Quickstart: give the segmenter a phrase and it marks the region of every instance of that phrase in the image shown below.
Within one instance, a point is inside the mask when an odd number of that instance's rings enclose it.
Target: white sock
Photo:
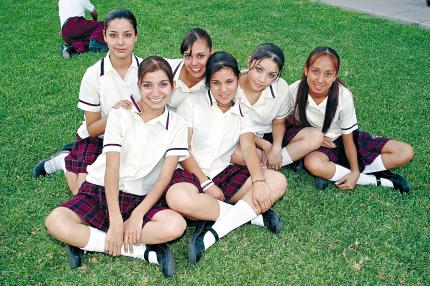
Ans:
[[[350,170],[340,165],[336,164],[335,165],[335,172],[332,178],[328,179],[331,181],[333,181],[335,182],[339,180],[351,172]]]
[[[264,215],[260,214],[259,215],[255,217],[255,218],[250,221],[251,223],[251,224],[264,227],[265,226],[264,223],[263,216]]]
[[[86,246],[81,249],[86,251],[99,252],[104,252],[106,233],[100,230],[93,227],[89,226],[90,232],[90,237],[88,242]],[[133,253],[125,252],[124,247],[121,248],[121,255],[124,256],[136,258],[140,259],[144,259],[144,255],[146,248],[145,244],[141,244],[137,245],[133,245]],[[158,264],[156,253],[151,250],[148,255],[148,259],[150,263]]]
[[[233,205],[227,203],[221,202],[223,201],[218,201],[220,205],[220,214],[218,218],[216,219],[218,220],[224,216],[233,206]],[[251,224],[264,227],[264,223],[262,214],[259,215],[250,221]]]
[[[239,200],[222,218],[216,221],[212,228],[217,233],[219,238],[221,238],[236,228],[246,223],[256,217],[257,215],[251,207],[244,200]],[[215,238],[209,230],[205,235],[203,241],[206,249],[215,243]]]
[[[281,164],[282,166],[286,166],[292,163],[293,163],[293,161],[290,156],[285,147],[281,149]]]
[[[64,151],[57,154],[57,155],[51,158],[44,163],[44,168],[47,174],[51,174],[56,172],[58,171],[65,170],[65,162],[64,158],[68,156],[70,152],[66,151]]]
[[[215,220],[218,220],[222,218],[233,206],[233,205],[218,200],[219,205],[220,209],[220,213],[218,218]]]
[[[370,173],[382,171],[386,170],[386,168],[383,163],[381,154],[379,156],[375,158],[375,159],[371,164],[366,166],[362,173],[366,173],[364,174]]]
[[[360,173],[360,175],[357,181],[357,184],[362,185],[377,185],[377,180],[375,176],[362,173]],[[330,179],[328,180],[332,181],[336,181],[335,182],[339,180],[351,172],[350,169],[348,169],[340,165],[336,164],[335,163],[336,170],[334,176]],[[391,181],[383,178],[381,178],[380,181],[382,186],[389,187],[393,188],[393,185]]]

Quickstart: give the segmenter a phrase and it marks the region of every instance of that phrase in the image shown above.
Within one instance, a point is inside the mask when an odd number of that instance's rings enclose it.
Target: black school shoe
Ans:
[[[44,167],[45,162],[50,159],[42,159],[44,160],[40,160],[35,166],[32,173],[33,177],[37,178],[37,177],[41,176],[45,176],[47,175],[46,171]]]
[[[176,266],[170,247],[167,243],[162,243],[164,244],[159,244],[147,245],[147,247],[144,254],[144,259],[149,262],[148,257],[150,251],[154,251],[156,253],[157,259],[159,265],[162,269],[163,274],[167,277],[171,277],[175,275],[176,273]]]
[[[264,224],[265,227],[271,232],[275,234],[279,234],[281,230],[282,225],[280,220],[280,216],[272,209],[269,209],[267,212],[263,213],[262,213]]]
[[[216,241],[219,240],[218,234],[212,229],[213,221],[199,221],[196,226],[195,231],[191,238],[190,237],[189,246],[189,259],[190,263],[194,264],[198,262],[200,259],[205,249],[203,239],[205,235],[208,231],[211,231],[214,236]]]
[[[411,188],[409,182],[403,177],[399,175],[393,173],[389,170],[385,170],[380,172],[370,173],[370,174],[375,176],[377,179],[377,184],[379,187],[380,183],[380,179],[383,178],[390,180],[393,183],[394,189],[399,190],[401,194],[408,193],[409,193]]]
[[[68,245],[67,250],[68,248],[67,252],[69,264],[72,270],[74,270],[82,265],[84,250],[74,246]]]
[[[69,142],[71,143],[67,143],[62,146],[61,151],[67,151],[71,152],[72,149],[75,143],[76,142]]]
[[[324,190],[328,187],[329,183],[330,182],[326,179],[319,177],[314,177],[314,180],[315,188],[319,190]]]
[[[303,159],[299,159],[301,160],[295,161],[292,163],[286,166],[294,172],[296,173],[300,173],[304,167],[304,164]]]

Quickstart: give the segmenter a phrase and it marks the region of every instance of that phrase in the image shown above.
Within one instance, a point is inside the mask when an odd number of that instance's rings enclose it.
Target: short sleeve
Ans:
[[[177,122],[177,123],[175,127],[175,133],[171,144],[167,150],[165,155],[166,157],[171,156],[179,156],[179,161],[182,161],[189,157],[188,142],[188,129],[187,129],[185,121],[181,118],[176,118]]]
[[[353,98],[351,92],[347,89],[343,87],[339,87],[341,88],[341,102],[339,118],[340,122],[340,126],[343,134],[348,134],[358,129],[358,127],[355,108],[354,105]]]
[[[191,99],[191,97],[187,97],[179,106],[177,110],[177,114],[183,118],[185,120],[186,124],[187,127],[192,128],[193,126],[193,120],[194,112],[193,103]]]
[[[294,115],[294,108],[296,100],[298,87],[300,81],[296,81],[296,82],[290,85],[289,87],[288,98],[288,102],[290,109],[288,113],[287,117],[289,117]]]
[[[100,112],[101,108],[100,107],[99,81],[97,71],[94,66],[88,69],[84,75],[81,82],[79,96],[78,108],[84,111],[95,112]]]
[[[287,117],[287,115],[291,113],[292,107],[292,106],[289,87],[286,81],[280,78],[276,87],[277,89],[278,96],[280,97],[279,108],[279,109],[276,115],[276,119],[282,119]]]
[[[104,135],[103,148],[103,153],[110,152],[120,152],[121,150],[123,140],[123,136],[121,120],[121,115],[122,109],[113,109],[109,114],[107,120],[106,127]]]
[[[254,124],[250,117],[248,115],[244,114],[244,116],[240,118],[240,135],[244,134],[245,133],[251,133],[255,134],[255,129]]]
[[[86,12],[87,10],[90,13],[94,11],[95,10],[95,6],[89,1],[87,0],[83,0],[82,3],[83,6]]]

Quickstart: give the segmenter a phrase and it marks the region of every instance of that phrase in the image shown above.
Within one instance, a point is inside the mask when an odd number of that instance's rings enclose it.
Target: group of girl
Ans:
[[[85,119],[77,134],[77,139],[72,148],[37,164],[33,172],[35,177],[63,170],[74,197],[50,213],[45,223],[50,234],[68,245],[68,257],[72,269],[81,266],[83,251],[104,252],[115,256],[122,255],[136,258],[160,265],[166,277],[175,275],[176,266],[168,243],[182,236],[189,221],[197,221],[189,243],[189,261],[195,264],[212,244],[236,228],[248,222],[265,228],[274,233],[279,233],[281,225],[279,216],[271,207],[287,190],[286,178],[278,169],[303,158],[305,168],[316,177],[319,188],[334,180],[339,189],[352,189],[357,183],[388,186],[407,193],[410,188],[406,179],[387,171],[411,161],[414,152],[408,144],[358,131],[352,95],[338,77],[340,59],[335,50],[325,47],[315,49],[308,57],[301,80],[290,86],[280,77],[285,67],[283,50],[273,44],[261,44],[249,57],[247,70],[241,71],[235,57],[226,52],[215,52],[209,34],[201,28],[192,29],[185,35],[180,48],[182,60],[167,60],[154,55],[141,60],[132,53],[138,35],[136,19],[129,10],[117,9],[110,12],[105,19],[104,37],[109,49],[107,56],[88,69],[81,82],[78,107],[84,111]]]

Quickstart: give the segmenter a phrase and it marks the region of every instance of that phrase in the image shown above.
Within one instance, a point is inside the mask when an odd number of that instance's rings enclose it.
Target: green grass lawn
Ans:
[[[86,255],[84,267],[71,272],[66,258],[64,245],[48,236],[43,223],[49,212],[70,197],[63,175],[59,173],[49,177],[37,179],[31,177],[32,168],[37,161],[57,151],[62,144],[73,140],[83,115],[76,107],[80,81],[86,69],[103,55],[90,53],[64,61],[59,54],[59,25],[57,1],[22,1],[2,0],[0,6],[1,41],[0,52],[0,120],[1,124],[0,145],[0,285],[121,285],[158,284],[215,285],[430,285],[430,177],[429,111],[430,107],[430,31],[353,13],[307,1],[94,1],[101,16],[119,5],[133,10],[139,22],[139,38],[135,53],[142,57],[154,54],[172,58],[180,57],[179,47],[183,34],[192,27],[199,26],[208,30],[212,36],[216,49],[232,52],[244,68],[248,54],[261,42],[273,42],[285,49],[286,67],[283,76],[290,84],[299,78],[307,55],[316,46],[327,45],[336,49],[341,57],[341,77],[353,92],[361,129],[411,143],[417,153],[412,163],[396,171],[409,179],[413,189],[410,195],[403,196],[390,189],[371,187],[358,187],[353,191],[340,191],[332,187],[323,192],[315,191],[311,177],[304,173],[298,175],[286,169],[290,189],[275,208],[282,216],[283,230],[277,237],[258,227],[246,225],[235,231],[210,248],[195,267],[187,262],[187,244],[192,228],[173,248],[177,266],[177,276],[166,280],[159,268],[139,260],[98,254]]]

